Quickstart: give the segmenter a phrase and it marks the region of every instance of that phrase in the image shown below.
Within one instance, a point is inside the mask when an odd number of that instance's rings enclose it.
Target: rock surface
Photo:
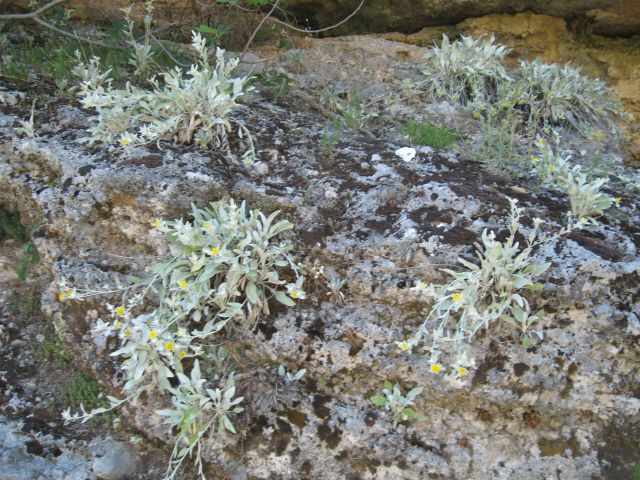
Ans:
[[[93,461],[91,467],[94,474],[101,480],[125,480],[136,476],[138,465],[137,456],[129,443],[112,441],[106,441],[98,444],[96,448],[96,457]]]
[[[87,466],[86,456],[72,451],[67,448],[50,435],[35,437],[21,433],[22,425],[11,421],[4,417],[0,417],[0,480],[95,480],[95,476]]]
[[[292,310],[277,309],[253,329],[241,325],[226,334],[246,410],[237,423],[238,435],[207,440],[206,457],[237,478],[274,479],[522,479],[559,478],[570,480],[629,478],[640,438],[639,357],[640,214],[637,195],[620,182],[612,182],[610,193],[622,197],[621,208],[608,212],[601,224],[539,249],[538,258],[553,263],[535,303],[546,310],[543,341],[526,348],[512,329],[498,324],[472,344],[478,367],[467,379],[429,373],[429,359],[419,351],[401,355],[394,343],[416,330],[430,306],[409,289],[417,279],[442,282],[441,266],[454,266],[458,255],[473,259],[473,245],[484,228],[505,231],[509,197],[515,197],[531,216],[545,217],[549,229],[560,226],[568,204],[564,195],[532,185],[516,186],[447,150],[419,149],[415,162],[403,162],[393,153],[408,141],[390,127],[396,119],[445,120],[449,126],[469,123],[446,105],[427,106],[414,97],[401,101],[403,80],[410,77],[423,48],[376,39],[357,43],[351,39],[315,44],[306,57],[289,56],[287,61],[304,71],[296,79],[314,92],[330,84],[347,91],[357,80],[370,87],[362,92],[364,99],[395,94],[394,100],[378,112],[383,118],[374,136],[358,130],[342,130],[333,147],[321,147],[332,123],[301,102],[253,97],[239,113],[254,134],[267,175],[226,163],[222,155],[172,147],[140,149],[127,156],[112,147],[82,148],[74,141],[83,136],[91,115],[61,101],[48,106],[47,124],[40,124],[36,141],[16,140],[10,127],[1,129],[0,204],[43,226],[35,242],[53,279],[41,302],[79,364],[94,372],[107,392],[121,397],[110,345],[96,344],[89,332],[97,316],[105,313],[105,298],[81,302],[56,302],[58,281],[64,277],[83,287],[126,282],[166,252],[166,243],[149,225],[152,218],[185,218],[191,202],[201,206],[229,195],[264,211],[281,210],[296,226],[290,237],[304,262],[317,261],[348,282],[344,302],[330,301],[325,283],[308,279],[308,299]],[[393,426],[392,419],[369,402],[387,379],[400,382],[404,388],[425,387],[415,406],[427,419]],[[149,396],[140,406],[124,408],[129,423],[150,436],[171,442],[172,436],[152,411],[165,405],[163,397]],[[297,388],[277,392],[273,373],[280,363],[309,370]],[[8,114],[18,120],[30,106],[24,101],[23,110]],[[620,166],[632,179],[638,172]]]

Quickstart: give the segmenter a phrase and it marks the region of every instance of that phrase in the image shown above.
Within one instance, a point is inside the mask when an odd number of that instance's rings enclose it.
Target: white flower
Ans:
[[[395,154],[399,157],[405,162],[409,162],[413,160],[416,156],[416,149],[409,147],[403,147],[395,151]]]

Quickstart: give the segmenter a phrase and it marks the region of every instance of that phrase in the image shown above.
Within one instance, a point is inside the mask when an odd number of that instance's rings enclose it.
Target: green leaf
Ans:
[[[219,33],[217,29],[205,24],[202,24],[197,27],[197,32],[201,33],[217,35]]]
[[[404,407],[403,413],[407,415],[408,417],[413,418],[419,420],[426,418],[425,416],[417,412],[411,408],[410,407],[406,407],[405,409]]]
[[[387,399],[385,397],[381,396],[374,396],[369,399],[376,405],[379,406],[383,406],[387,403]]]
[[[285,305],[290,306],[295,306],[295,302],[284,293],[284,292],[280,291],[276,291],[274,292],[276,300]]]
[[[248,282],[245,288],[245,292],[250,303],[254,304],[258,302],[259,300],[259,293],[257,288],[254,282]]]

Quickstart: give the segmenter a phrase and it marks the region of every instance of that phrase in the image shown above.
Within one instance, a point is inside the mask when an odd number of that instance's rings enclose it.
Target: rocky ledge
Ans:
[[[508,221],[509,197],[526,209],[527,226],[535,215],[546,219],[546,228],[562,225],[568,202],[564,194],[485,173],[480,166],[451,152],[424,147],[413,162],[404,162],[393,153],[407,141],[390,130],[371,135],[365,131],[344,130],[331,148],[321,147],[331,122],[303,103],[254,95],[238,113],[254,134],[258,149],[258,168],[229,165],[222,155],[185,148],[139,148],[126,155],[116,148],[78,146],[91,114],[65,101],[46,104],[46,122],[40,123],[36,140],[18,140],[11,128],[26,116],[31,103],[27,99],[6,110],[0,129],[0,206],[19,213],[25,222],[41,225],[34,240],[51,279],[41,301],[78,366],[93,373],[107,392],[122,397],[111,343],[101,344],[90,333],[96,317],[105,313],[108,296],[83,302],[58,302],[58,283],[63,277],[82,287],[128,282],[168,252],[163,237],[150,226],[153,218],[187,218],[191,206],[231,197],[266,212],[278,210],[296,226],[288,236],[296,245],[299,260],[312,272],[314,263],[347,281],[343,300],[329,297],[324,281],[309,275],[306,300],[290,310],[274,308],[254,326],[236,324],[222,335],[230,351],[245,409],[236,422],[238,434],[207,439],[204,457],[235,479],[402,479],[437,478],[455,479],[630,478],[640,437],[640,380],[638,340],[640,336],[640,221],[637,196],[620,182],[611,182],[609,192],[622,200],[619,208],[609,210],[600,223],[541,247],[535,256],[552,264],[534,301],[548,312],[543,322],[544,340],[524,347],[515,331],[503,323],[476,337],[472,347],[478,366],[464,378],[430,372],[428,358],[417,350],[407,355],[394,344],[417,330],[430,306],[410,289],[417,280],[442,282],[441,266],[455,267],[458,256],[473,259],[473,245],[486,227],[503,236]],[[414,407],[427,418],[393,425],[393,419],[372,404],[369,397],[379,394],[385,380],[400,382],[404,391],[417,385],[425,387]],[[174,437],[153,411],[164,406],[165,398],[152,394],[123,409],[129,426],[168,443]],[[283,362],[293,370],[307,368],[307,375],[288,391],[276,388],[275,369]]]

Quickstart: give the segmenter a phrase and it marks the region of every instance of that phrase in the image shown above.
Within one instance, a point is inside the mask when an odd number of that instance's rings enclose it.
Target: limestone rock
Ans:
[[[569,480],[623,477],[633,470],[639,431],[637,320],[640,236],[637,195],[623,183],[613,179],[609,187],[624,200],[600,225],[539,248],[535,255],[552,264],[536,301],[549,312],[543,323],[545,340],[526,348],[513,328],[497,323],[469,347],[479,365],[468,378],[429,373],[430,359],[417,349],[411,355],[399,352],[394,342],[410,335],[424,319],[430,304],[410,289],[416,280],[442,282],[442,266],[453,268],[460,256],[473,259],[473,246],[485,227],[501,235],[507,227],[508,197],[516,197],[528,215],[546,218],[545,229],[563,224],[568,201],[563,194],[533,185],[515,188],[508,179],[486,174],[477,163],[434,149],[405,164],[393,154],[407,140],[384,125],[373,134],[345,128],[330,150],[320,144],[331,122],[306,103],[252,96],[237,113],[254,133],[259,159],[270,167],[264,175],[253,175],[241,166],[227,164],[219,153],[178,148],[140,149],[130,156],[109,146],[83,147],[74,141],[85,134],[80,113],[73,105],[52,105],[49,114],[52,129],[27,146],[8,129],[0,130],[4,145],[0,163],[0,203],[42,226],[34,241],[53,280],[41,299],[44,310],[54,321],[75,363],[93,371],[107,394],[122,398],[110,342],[95,342],[89,333],[110,298],[88,298],[83,302],[56,302],[58,281],[64,277],[84,287],[128,282],[168,252],[165,240],[150,225],[152,218],[187,218],[191,202],[200,206],[229,196],[267,212],[278,210],[296,226],[289,234],[301,261],[315,260],[347,282],[344,301],[330,298],[322,281],[309,281],[306,301],[291,309],[275,309],[252,329],[237,323],[227,342],[246,410],[234,420],[238,435],[208,438],[202,452],[230,478],[326,479],[359,478],[364,480],[440,478],[485,480],[506,479],[536,480],[554,476]],[[424,48],[366,37],[312,42],[299,59],[306,72],[296,74],[299,83],[315,92],[337,82],[344,91],[354,84],[375,84],[375,95],[400,95],[404,80],[411,79]],[[401,382],[403,387],[424,386],[415,408],[428,418],[394,427],[392,418],[368,399],[379,392],[385,380]],[[167,398],[152,392],[122,410],[127,423],[152,437],[171,444],[176,439],[154,410],[167,407]],[[380,113],[470,129],[468,117],[457,117],[450,105],[428,104],[410,96],[381,108]],[[284,391],[274,385],[274,370],[280,364],[308,370],[298,386]],[[621,165],[629,179],[637,173]]]
[[[134,448],[127,442],[106,441],[98,445],[96,449],[97,457],[93,460],[91,468],[94,474],[101,480],[125,480],[130,478],[134,478],[137,468],[137,459]]]

